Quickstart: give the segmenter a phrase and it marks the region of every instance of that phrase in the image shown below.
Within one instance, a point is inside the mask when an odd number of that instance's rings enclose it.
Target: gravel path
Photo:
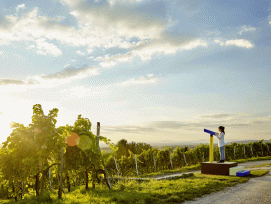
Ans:
[[[217,204],[215,203],[224,204],[271,204],[271,167],[261,167],[253,168],[252,166],[260,165],[268,163],[271,163],[271,160],[266,160],[264,161],[260,161],[243,163],[237,164],[240,166],[244,166],[246,170],[265,169],[269,170],[269,173],[264,176],[256,178],[250,178],[247,183],[238,184],[233,187],[228,187],[221,191],[216,192],[202,196],[203,197],[196,198],[192,201],[187,201],[183,204]]]

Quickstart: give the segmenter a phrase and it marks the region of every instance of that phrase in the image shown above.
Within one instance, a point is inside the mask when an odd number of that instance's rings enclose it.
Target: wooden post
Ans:
[[[51,192],[52,188],[51,175],[51,170],[49,168],[49,178],[50,190]]]
[[[253,153],[252,146],[250,146],[251,148],[252,157],[253,157]]]
[[[137,159],[136,155],[135,153],[135,158],[136,170],[137,175],[138,177],[138,172]]]
[[[63,163],[63,147],[61,147],[61,159],[60,174],[60,186],[59,199],[62,199],[62,193],[63,189],[62,184],[62,177]]]
[[[234,147],[234,160],[235,158],[235,145]]]
[[[102,157],[101,151],[99,146],[99,142],[100,130],[100,122],[97,122],[97,135],[98,149],[100,153],[101,157]],[[107,178],[105,178],[107,181],[109,189],[111,189],[111,185],[107,174],[106,167],[102,158],[103,167],[104,165],[105,177]]]
[[[157,171],[155,158],[154,155],[154,151],[153,153],[153,158],[154,162],[155,172]]]
[[[184,151],[183,154],[186,166],[187,166],[187,163]]]
[[[171,152],[169,150],[170,161],[172,170],[173,170],[173,166],[171,156]]]
[[[22,182],[22,199],[23,197],[24,193],[24,189],[23,180]]]
[[[203,163],[204,161],[204,152],[203,154]]]
[[[209,162],[212,163],[213,163],[213,135],[210,135],[210,144],[209,148],[210,146],[209,155]]]
[[[244,147],[244,158],[246,156],[245,151],[245,144]]]
[[[115,157],[114,158],[115,164],[117,172],[118,178],[119,181],[119,172],[117,164]]]

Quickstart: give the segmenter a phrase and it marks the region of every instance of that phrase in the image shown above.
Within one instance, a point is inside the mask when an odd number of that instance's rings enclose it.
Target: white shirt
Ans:
[[[217,136],[218,140],[219,138],[218,143],[218,147],[221,147],[225,145],[224,136],[225,135],[222,131],[219,135],[214,135]]]

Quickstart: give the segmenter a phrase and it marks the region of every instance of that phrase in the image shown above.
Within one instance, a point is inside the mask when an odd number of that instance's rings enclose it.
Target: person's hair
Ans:
[[[226,127],[221,126],[217,127],[225,134],[225,130],[224,132],[225,128]]]

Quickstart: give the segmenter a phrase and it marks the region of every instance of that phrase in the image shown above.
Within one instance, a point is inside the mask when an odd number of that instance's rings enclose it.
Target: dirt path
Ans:
[[[183,204],[217,204],[215,203],[224,204],[271,204],[271,167],[258,167],[254,168],[251,166],[255,166],[264,164],[271,163],[271,160],[266,160],[264,161],[260,161],[250,162],[238,164],[240,166],[244,166],[246,170],[265,169],[269,170],[269,173],[264,176],[256,178],[252,178],[246,183],[238,184],[233,187],[228,187],[221,191],[212,193],[207,195],[205,195],[199,198],[195,198],[194,201],[187,201]]]

